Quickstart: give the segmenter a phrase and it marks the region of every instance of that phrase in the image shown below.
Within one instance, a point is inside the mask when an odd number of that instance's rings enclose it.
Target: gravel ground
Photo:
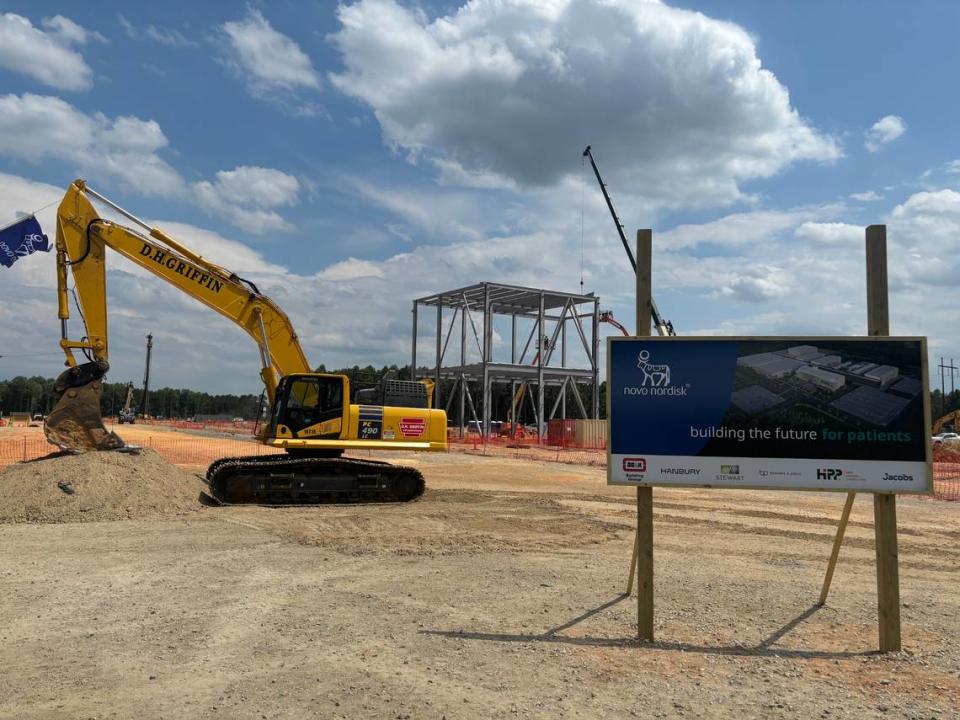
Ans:
[[[805,718],[960,718],[960,548],[960,505],[907,498],[898,499],[904,652],[878,656],[871,501],[858,498],[827,607],[814,607],[843,495],[655,489],[656,643],[635,642],[636,599],[623,596],[632,540],[633,496],[629,489],[605,487],[602,470],[460,455],[418,456],[429,490],[421,501],[407,505],[276,509],[256,507],[204,508],[183,518],[51,525],[1,525],[0,533],[0,718],[621,718],[628,717]]]

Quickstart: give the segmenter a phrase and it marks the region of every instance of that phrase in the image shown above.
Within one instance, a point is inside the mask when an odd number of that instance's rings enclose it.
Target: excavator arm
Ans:
[[[84,181],[76,180],[68,189],[58,209],[56,235],[58,294],[58,314],[61,324],[61,344],[68,368],[54,384],[60,401],[46,425],[48,439],[64,449],[109,449],[122,446],[122,441],[104,428],[99,413],[100,380],[109,368],[106,287],[106,253],[107,247],[236,323],[256,342],[260,350],[261,376],[272,404],[279,379],[288,374],[312,372],[288,316],[252,283],[194,253],[157,228],[151,227],[88,187]],[[83,321],[84,335],[72,340],[67,329],[70,315],[68,273],[73,275],[75,299]],[[140,227],[142,232],[100,217],[90,200],[92,196]],[[82,353],[88,362],[78,363],[76,352]]]

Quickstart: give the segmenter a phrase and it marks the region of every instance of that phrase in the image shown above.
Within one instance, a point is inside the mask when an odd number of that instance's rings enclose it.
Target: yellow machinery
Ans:
[[[957,428],[960,428],[960,410],[956,410],[945,415],[936,420],[933,425],[932,434],[938,434],[942,431],[958,432]]]
[[[375,391],[362,391],[365,404],[351,404],[349,380],[346,376],[312,372],[288,316],[251,282],[202,258],[161,231],[150,227],[87,186],[81,179],[69,187],[58,209],[56,234],[59,314],[67,369],[54,383],[58,402],[44,427],[49,441],[68,451],[122,449],[124,441],[104,427],[100,411],[101,379],[109,368],[105,252],[108,247],[233,321],[250,335],[260,348],[261,374],[273,412],[258,438],[265,444],[287,453],[217,460],[206,472],[211,493],[223,502],[272,502],[405,501],[420,497],[425,485],[419,471],[382,462],[340,457],[345,450],[446,450],[446,413],[433,407],[431,382],[386,381]],[[68,338],[68,271],[72,274],[85,332],[80,341]],[[94,197],[141,228],[143,232],[100,218],[90,201]],[[82,352],[88,362],[78,363],[74,352]]]
[[[134,386],[132,382],[128,382],[124,405],[118,414],[118,424],[128,423],[135,424],[136,412],[133,406]]]

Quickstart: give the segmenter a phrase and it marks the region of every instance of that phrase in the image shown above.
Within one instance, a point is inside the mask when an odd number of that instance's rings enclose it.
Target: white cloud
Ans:
[[[32,162],[48,159],[62,160],[73,165],[76,171],[86,174],[95,182],[101,180],[130,187],[142,194],[167,196],[179,193],[183,184],[182,177],[157,153],[167,146],[167,139],[155,121],[126,116],[111,119],[102,114],[87,115],[60,98],[27,94],[21,95],[0,95],[0,153]]]
[[[874,191],[868,191],[855,193],[851,193],[849,197],[854,200],[862,202],[874,202],[883,199],[883,196]]]
[[[771,240],[794,228],[803,221],[824,215],[835,210],[831,205],[826,208],[814,208],[785,211],[767,210],[730,214],[709,222],[697,224],[681,225],[662,233],[657,233],[657,245],[675,250],[703,245],[714,245],[730,247],[748,246],[762,240]]]
[[[960,159],[956,160],[952,160],[945,164],[945,171],[949,174],[960,174]]]
[[[309,57],[293,39],[277,31],[262,14],[259,10],[251,8],[242,20],[226,22],[220,28],[224,36],[224,51],[226,64],[245,80],[249,91],[254,97],[272,101],[285,108],[293,115],[314,115],[320,112],[318,107],[304,100],[299,96],[300,91],[318,91],[321,87],[321,80]]]
[[[146,36],[168,47],[179,48],[196,47],[198,42],[186,37],[177,29],[161,27],[153,25],[149,25],[144,32]]]
[[[756,264],[738,273],[729,283],[722,285],[719,289],[720,294],[734,299],[753,303],[766,301],[786,296],[792,290],[791,275],[783,268],[761,264]]]
[[[198,42],[186,36],[179,30],[151,24],[142,30],[133,25],[126,17],[121,14],[117,17],[119,23],[129,38],[137,40],[146,38],[166,46],[179,49],[199,46]]]
[[[272,208],[295,205],[299,198],[300,184],[294,176],[269,168],[242,166],[229,171],[219,171],[214,182],[202,181],[191,184],[190,189],[196,203],[203,208],[235,225],[255,234],[290,230],[291,226]]]
[[[863,227],[839,222],[812,222],[808,221],[796,228],[795,235],[799,240],[807,241],[815,245],[824,246],[848,246],[856,242],[863,242],[865,237],[865,231]]]
[[[872,152],[876,152],[883,146],[899,138],[906,130],[906,125],[901,117],[893,115],[887,115],[876,122],[870,129],[865,132],[865,146],[868,151]]]
[[[340,90],[369,104],[379,120],[386,143],[416,159],[424,155],[441,166],[447,179],[454,164],[473,177],[498,177],[525,186],[557,185],[563,177],[580,172],[580,150],[592,141],[608,181],[663,206],[702,206],[744,199],[741,183],[773,175],[799,160],[829,162],[841,156],[836,141],[815,131],[790,104],[787,89],[760,63],[753,40],[741,27],[649,0],[554,0],[550,2],[473,0],[451,15],[431,20],[393,0],[361,0],[337,10],[343,28],[332,37],[343,57],[344,70],[330,78]]]
[[[578,291],[579,236],[576,219],[561,215],[554,204],[531,205],[523,211],[531,218],[499,233],[482,226],[483,236],[446,245],[414,243],[380,261],[353,254],[313,273],[271,261],[269,255],[190,224],[156,220],[157,225],[201,254],[253,281],[288,313],[312,362],[334,367],[405,362],[409,356],[411,299],[484,280]],[[660,308],[682,334],[863,334],[865,328],[863,228],[845,221],[843,206],[826,206],[732,214],[700,226],[689,225],[655,234],[654,285]],[[161,384],[201,387],[211,391],[258,391],[255,345],[228,322],[123,259],[109,259],[113,380],[135,379],[142,368],[142,335],[151,330],[163,356]],[[960,291],[955,282],[960,268],[960,191],[940,190],[913,194],[888,216],[892,332],[929,335],[932,351],[960,344],[960,332],[939,313],[930,314],[930,298],[935,296],[939,307],[960,306]],[[0,348],[16,344],[33,352],[55,350],[58,336],[52,256],[35,255],[2,272],[5,293],[19,300],[14,314],[9,303],[0,308]],[[597,292],[604,307],[629,324],[633,309],[633,280],[616,236],[601,212],[602,223],[587,225],[584,240],[585,290]],[[63,190],[0,174],[0,223],[57,199]],[[0,372],[9,375],[30,369],[2,362]],[[52,207],[39,217],[48,233],[53,226]],[[243,181],[241,172],[221,181],[221,189]],[[429,316],[421,317],[424,342],[429,344]],[[291,201],[292,192],[273,194],[271,202]]]
[[[27,75],[44,84],[62,90],[86,90],[92,86],[92,70],[86,63],[82,55],[70,46],[84,43],[91,39],[103,40],[103,36],[98,33],[88,31],[67,18],[59,15],[43,20],[47,32],[33,26],[29,19],[13,13],[0,14],[0,68]]]
[[[325,280],[338,281],[348,281],[368,277],[384,278],[384,272],[376,263],[352,258],[333,264],[319,273],[317,277]]]
[[[199,181],[187,185],[181,174],[160,156],[169,143],[158,122],[129,116],[110,118],[100,113],[88,116],[58,97],[25,94],[0,96],[0,154],[34,163],[49,159],[62,161],[72,165],[71,171],[81,174],[95,187],[102,185],[131,189],[143,195],[187,199],[236,226],[255,234],[291,230],[291,225],[275,210],[297,204],[299,198],[299,181],[294,177],[275,169],[243,166],[218,173],[213,181]]]
[[[52,17],[46,17],[41,20],[41,24],[51,36],[56,37],[63,45],[74,44],[83,45],[91,41],[106,43],[107,39],[99,32],[86,29],[68,18],[59,14]]]

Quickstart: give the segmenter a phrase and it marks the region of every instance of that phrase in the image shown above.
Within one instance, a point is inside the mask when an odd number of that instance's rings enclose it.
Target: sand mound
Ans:
[[[167,462],[151,450],[145,449],[139,454],[111,452],[93,452],[80,455],[58,455],[34,461],[10,465],[0,473],[0,522],[53,523],[101,521],[160,515],[181,514],[201,509],[200,494],[206,487],[201,479],[185,472]]]

